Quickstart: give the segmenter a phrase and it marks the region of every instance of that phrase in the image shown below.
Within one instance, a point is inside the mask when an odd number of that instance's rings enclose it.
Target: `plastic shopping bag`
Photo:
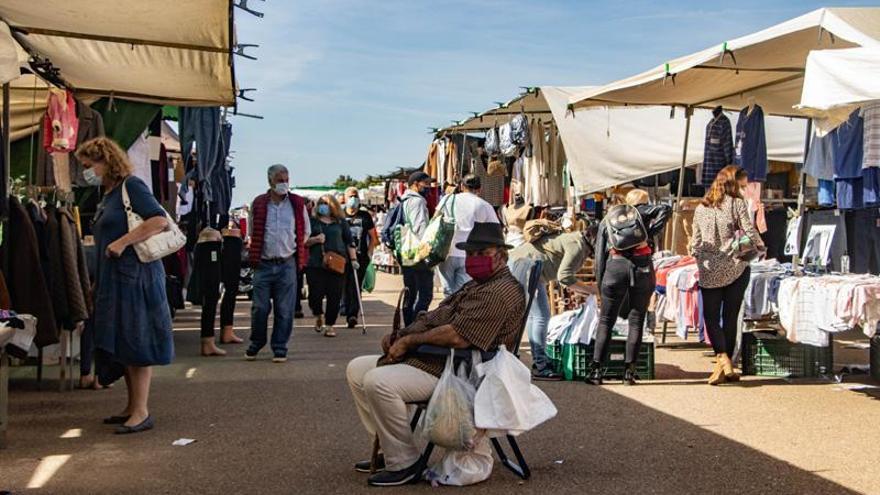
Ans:
[[[447,359],[445,368],[428,404],[422,424],[422,435],[438,446],[452,450],[467,450],[473,447],[476,433],[473,414],[475,389],[466,377],[457,376],[454,369],[454,350]]]
[[[477,428],[491,430],[502,430],[490,432],[493,437],[505,432],[514,435],[530,430],[557,415],[557,410],[550,399],[537,387],[531,384],[531,375],[529,370],[518,358],[501,346],[493,359],[478,366],[478,373],[484,377],[474,398],[474,419]]]
[[[456,196],[454,193],[451,197],[451,206],[446,208],[447,200],[443,203],[429,223],[425,231],[422,236],[418,253],[419,260],[424,262],[427,267],[432,267],[442,262],[447,258],[455,232],[455,226],[454,209]]]
[[[374,290],[375,286],[376,276],[376,270],[375,266],[372,261],[368,265],[365,271],[364,278],[361,282],[363,291],[370,293]]]
[[[400,264],[405,267],[411,267],[419,264],[423,257],[419,257],[420,239],[415,233],[409,225],[403,225],[396,228],[394,233],[395,241],[395,254]]]
[[[490,441],[484,432],[480,432],[474,440],[477,445],[471,450],[465,451],[447,450],[439,462],[430,467],[426,474],[427,480],[437,484],[459,486],[471,485],[487,480],[491,475],[494,462]]]

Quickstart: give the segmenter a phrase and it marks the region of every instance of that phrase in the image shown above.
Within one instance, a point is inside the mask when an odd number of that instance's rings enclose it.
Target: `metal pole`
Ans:
[[[0,203],[3,203],[0,207],[0,217],[5,219],[7,214],[8,206],[6,199],[9,195],[10,161],[11,148],[10,109],[10,85],[8,82],[3,85],[2,92],[2,102],[3,106],[2,115],[2,121],[0,121],[0,126],[2,126],[2,151],[3,155],[2,164],[2,173],[0,173],[0,181],[3,181],[0,185]]]
[[[673,206],[673,231],[670,249],[674,252],[677,244],[679,233],[680,207],[680,201],[683,193],[687,158],[689,135],[692,115],[693,111],[692,107],[685,107],[686,123],[683,148],[681,165],[679,173],[679,180],[677,194]]]
[[[362,334],[366,335],[366,324],[364,316],[363,302],[361,293],[362,287],[356,270],[353,266],[351,267],[355,284],[355,291],[357,295],[358,305],[359,303],[359,309],[362,326]]]
[[[804,170],[811,143],[811,139],[813,131],[812,124],[812,119],[807,119],[803,159],[799,181],[798,206],[798,218],[800,219],[798,225],[798,253],[800,253],[800,246],[804,244],[806,233],[804,229],[805,198],[806,178],[806,174]],[[797,264],[800,257],[797,253],[794,258],[794,262]]]

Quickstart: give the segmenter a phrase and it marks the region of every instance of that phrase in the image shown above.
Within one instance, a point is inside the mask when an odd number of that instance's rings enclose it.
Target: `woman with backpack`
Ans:
[[[639,353],[648,305],[655,288],[655,276],[652,259],[653,249],[653,238],[663,231],[671,209],[668,205],[648,205],[649,196],[644,190],[634,189],[627,194],[626,203],[611,207],[599,228],[596,243],[595,273],[602,298],[599,323],[596,334],[593,359],[585,382],[600,386],[603,381],[603,365],[607,361],[612,329],[623,306],[627,299],[630,308],[628,318],[629,328],[626,346],[624,384],[635,385],[635,364]]]
[[[321,333],[326,337],[336,337],[334,326],[338,317],[343,294],[346,269],[349,261],[355,271],[359,268],[358,258],[354,248],[352,235],[341,206],[333,195],[324,195],[319,198],[311,220],[311,236],[306,242],[309,252],[306,274],[309,288],[309,305],[313,314],[316,318],[315,331]],[[326,311],[323,305],[326,298]]]
[[[720,171],[694,213],[693,232],[691,251],[698,263],[700,289],[703,302],[703,315],[706,329],[716,356],[715,368],[707,382],[712,385],[739,380],[730,358],[735,349],[739,314],[750,278],[750,260],[759,256],[765,251],[763,242],[754,226],[741,190],[742,169],[736,166],[727,166]]]

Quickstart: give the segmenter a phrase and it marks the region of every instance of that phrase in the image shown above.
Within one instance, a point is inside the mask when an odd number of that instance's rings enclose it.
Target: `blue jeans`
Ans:
[[[274,264],[261,262],[255,271],[253,278],[253,296],[250,344],[248,354],[255,355],[267,344],[267,331],[268,317],[274,306],[274,322],[271,343],[271,347],[275,357],[283,357],[287,355],[287,346],[293,330],[293,319],[297,288],[297,273],[295,256],[283,264]]]
[[[404,320],[404,325],[408,326],[413,322],[418,314],[423,311],[427,311],[433,297],[433,270],[428,269],[412,268],[403,267],[402,270],[404,285],[408,290],[404,298],[402,312]]]
[[[467,282],[471,281],[471,277],[466,273],[465,257],[458,257],[450,256],[442,263],[438,265],[437,270],[442,282],[444,294],[448,297],[462,288]]]
[[[551,368],[550,362],[546,354],[546,341],[550,316],[549,300],[545,284],[539,282],[527,319],[526,328],[530,343],[533,361],[533,368],[539,372]],[[535,261],[528,258],[522,258],[508,262],[512,274],[526,290],[527,286],[529,273]]]

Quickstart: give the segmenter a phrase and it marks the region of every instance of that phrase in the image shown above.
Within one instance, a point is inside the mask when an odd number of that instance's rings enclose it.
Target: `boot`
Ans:
[[[219,348],[216,345],[213,337],[206,337],[201,339],[201,355],[206,357],[219,356],[226,356],[226,351]]]
[[[623,383],[625,385],[635,385],[637,377],[636,373],[635,364],[633,363],[627,363],[624,374]]]
[[[234,327],[231,325],[227,325],[222,328],[222,332],[220,342],[223,344],[235,344],[242,343],[244,340],[237,336],[234,331]]]
[[[719,354],[716,358],[715,365],[713,371],[708,380],[708,385],[717,385],[727,382],[726,377],[724,374],[720,356]]]
[[[727,353],[723,353],[718,356],[718,359],[721,363],[723,373],[728,381],[737,381],[740,379],[740,375],[735,372],[732,362]]]
[[[588,373],[584,380],[586,383],[594,385],[603,385],[603,373],[600,362],[592,361]]]

